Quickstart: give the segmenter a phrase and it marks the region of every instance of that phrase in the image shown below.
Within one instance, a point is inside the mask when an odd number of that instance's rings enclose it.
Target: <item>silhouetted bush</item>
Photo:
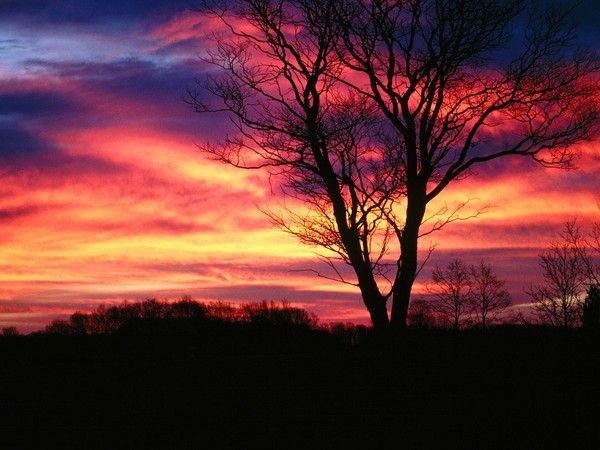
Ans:
[[[194,301],[188,296],[184,296],[182,299],[176,302],[169,305],[169,317],[176,319],[201,319],[206,317],[206,307],[198,302]]]
[[[591,285],[588,289],[586,297],[582,306],[582,326],[587,329],[600,330],[600,285]]]

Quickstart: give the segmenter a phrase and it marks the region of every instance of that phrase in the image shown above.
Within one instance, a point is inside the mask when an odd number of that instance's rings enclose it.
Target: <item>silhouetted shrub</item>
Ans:
[[[584,328],[598,330],[600,329],[600,285],[591,285],[588,289],[586,297],[582,306],[582,324]]]
[[[180,300],[169,305],[168,317],[175,319],[200,319],[206,317],[206,307],[198,302],[194,301],[189,296],[185,296]]]

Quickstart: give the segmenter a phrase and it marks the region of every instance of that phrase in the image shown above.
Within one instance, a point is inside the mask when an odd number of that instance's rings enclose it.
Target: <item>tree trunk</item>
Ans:
[[[389,326],[390,322],[388,316],[385,300],[380,294],[377,298],[372,298],[366,299],[363,294],[363,299],[366,306],[369,312],[372,323],[375,330],[386,330]]]
[[[393,330],[403,330],[407,326],[406,322],[412,288],[415,280],[417,269],[418,240],[420,227],[425,213],[426,203],[424,198],[410,199],[407,206],[407,216],[400,243],[401,247],[400,265],[398,273],[398,277],[395,283],[392,295],[393,301],[391,315],[391,326]]]
[[[357,270],[359,285],[363,301],[369,313],[374,328],[380,330],[389,328],[389,320],[386,305],[386,300],[380,292],[374,279],[369,271],[364,269],[362,270]]]

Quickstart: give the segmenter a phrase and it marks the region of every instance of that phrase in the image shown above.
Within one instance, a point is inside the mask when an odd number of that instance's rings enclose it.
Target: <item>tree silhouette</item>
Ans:
[[[458,330],[465,321],[470,315],[472,311],[473,284],[470,275],[470,268],[457,258],[448,263],[445,268],[435,267],[432,272],[432,278],[434,286],[429,288],[435,299],[432,302],[432,309],[446,319],[450,324],[453,329]]]
[[[504,310],[510,306],[511,302],[511,297],[504,287],[506,283],[497,277],[490,266],[481,261],[478,266],[470,266],[470,272],[472,283],[472,291],[471,302],[473,314],[479,324],[484,328],[493,323]]]
[[[573,220],[565,224],[563,229],[559,234],[559,240],[552,244],[550,249],[540,256],[540,264],[543,270],[544,285],[533,287],[528,293],[531,297],[534,309],[543,321],[556,325],[566,327],[576,325],[581,317],[582,323],[586,320],[589,327],[597,318],[596,294],[600,281],[600,223],[594,223],[591,231],[587,234],[582,233],[580,226]],[[588,295],[584,302],[582,298],[587,287]]]
[[[270,213],[271,219],[305,243],[325,248],[329,253],[324,255],[337,279],[357,286],[375,327],[404,327],[413,283],[424,262],[418,259],[418,239],[459,218],[460,207],[428,212],[428,205],[453,182],[472,174],[476,165],[513,155],[529,157],[545,166],[570,167],[573,155],[570,145],[589,138],[598,122],[598,61],[589,51],[571,51],[571,33],[562,10],[532,10],[528,16],[525,1],[473,0],[428,0],[393,2],[381,0],[239,0],[205,7],[204,12],[221,20],[228,35],[219,33],[206,59],[221,71],[209,84],[210,102],[200,93],[190,93],[189,101],[200,112],[225,113],[237,129],[219,145],[204,145],[200,148],[218,160],[242,168],[267,168],[286,194],[304,204],[286,214]],[[345,279],[331,254],[353,268],[354,280]],[[390,320],[386,302],[392,298]]]
[[[560,236],[561,240],[553,243],[549,249],[540,255],[540,265],[543,271],[544,284],[532,287],[527,293],[531,299],[534,310],[542,321],[556,326],[569,327],[576,325],[579,320],[581,301],[581,296],[586,286],[586,266],[577,247],[571,240],[573,228],[571,224],[567,224]]]
[[[381,0],[342,0],[343,40],[345,44],[341,56],[348,68],[367,79],[364,84],[353,83],[353,87],[375,103],[395,133],[398,157],[402,162],[406,180],[406,204],[399,223],[393,220],[400,244],[399,269],[393,291],[392,322],[400,327],[404,322],[411,290],[418,269],[417,246],[428,204],[453,182],[471,174],[474,167],[482,163],[512,155],[527,156],[546,166],[569,167],[573,156],[569,145],[589,137],[598,121],[598,81],[589,75],[598,72],[598,61],[592,53],[568,51],[571,33],[565,25],[565,12],[553,9],[531,11],[526,28],[519,27],[526,1],[436,0],[393,2]]]
[[[582,324],[584,328],[597,330],[600,329],[600,285],[594,284],[588,288],[587,294],[582,307]]]
[[[282,300],[281,305],[272,302],[268,302],[264,301],[259,303],[251,303],[241,306],[245,319],[251,323],[262,325],[267,324],[276,327],[294,327],[315,328],[317,324],[318,320],[317,316],[306,311],[300,308],[292,307],[286,302]]]
[[[390,228],[385,216],[403,194],[402,168],[388,146],[374,144],[379,130],[373,105],[364,102],[361,95],[344,88],[337,80],[343,70],[336,48],[339,35],[334,19],[334,3],[309,0],[276,2],[252,0],[226,4],[221,8],[211,7],[209,12],[223,21],[232,36],[231,40],[220,37],[207,60],[223,70],[222,76],[213,80],[208,90],[222,102],[216,105],[205,103],[200,94],[192,93],[189,101],[201,112],[227,112],[239,134],[226,137],[223,146],[204,145],[202,149],[219,160],[243,168],[269,168],[271,174],[277,176],[283,191],[289,196],[302,202],[305,209],[291,211],[283,216],[270,212],[270,217],[287,231],[299,237],[302,242],[323,247],[353,267],[357,281],[346,280],[330,258],[326,258],[338,279],[358,286],[375,326],[387,326],[386,296],[381,291],[377,279],[385,278],[387,266],[382,261],[388,247]],[[241,19],[250,31],[237,31],[235,21]]]
[[[435,311],[432,305],[432,301],[421,299],[411,300],[410,307],[408,313],[408,324],[412,327],[426,329],[434,327],[436,323]]]
[[[600,285],[600,222],[593,223],[590,233],[583,234],[576,220],[567,222],[560,236],[563,241],[572,247],[574,253],[580,261],[588,286]]]
[[[206,315],[206,308],[201,304],[194,300],[189,296],[184,296],[178,301],[170,304],[169,311],[169,317],[177,319],[203,319]]]

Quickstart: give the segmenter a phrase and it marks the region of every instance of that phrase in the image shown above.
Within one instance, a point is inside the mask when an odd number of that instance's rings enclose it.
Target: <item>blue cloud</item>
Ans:
[[[116,20],[133,20],[150,16],[163,17],[189,8],[194,6],[194,0],[54,0],[50,2],[46,0],[9,0],[0,2],[0,16],[7,17],[20,17],[36,23],[89,23],[108,22]]]
[[[32,91],[28,92],[20,93],[11,92],[0,94],[0,116],[5,115],[14,115],[16,114],[30,118],[51,115],[63,112],[67,110],[81,109],[81,105],[79,105],[70,99],[57,93],[46,91]]]
[[[0,121],[0,159],[4,162],[11,161],[23,157],[27,158],[36,153],[49,148],[49,144],[12,121]]]

